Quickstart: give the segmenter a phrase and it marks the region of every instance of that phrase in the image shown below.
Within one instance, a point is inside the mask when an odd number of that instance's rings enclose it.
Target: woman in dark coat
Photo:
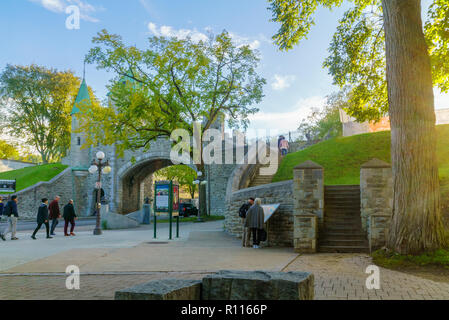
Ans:
[[[75,236],[74,230],[75,226],[75,221],[77,216],[76,216],[74,207],[73,202],[73,200],[70,200],[68,204],[64,207],[63,217],[65,221],[64,232],[64,233],[66,237],[71,236]],[[69,222],[71,225],[71,230],[69,235],[67,231]]]
[[[45,224],[46,229],[47,239],[52,239],[52,238],[49,233],[50,231],[48,219],[49,219],[48,200],[49,199],[45,198],[43,200],[42,198],[42,203],[39,208],[38,210],[37,219],[37,227],[33,233],[34,234],[30,237],[35,240],[36,240],[36,235],[40,228],[41,228],[42,224]]]
[[[253,236],[253,248],[259,248],[261,230],[263,230],[264,224],[264,211],[261,205],[261,200],[262,199],[258,198],[254,200],[254,205],[248,210],[245,222],[245,227],[250,228]]]

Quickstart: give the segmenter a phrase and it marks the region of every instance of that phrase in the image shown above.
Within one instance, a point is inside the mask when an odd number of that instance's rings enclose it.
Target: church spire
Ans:
[[[71,114],[72,115],[76,114],[80,112],[80,110],[79,106],[86,103],[90,105],[91,101],[88,89],[85,78],[85,64],[84,62],[83,79],[77,95]]]

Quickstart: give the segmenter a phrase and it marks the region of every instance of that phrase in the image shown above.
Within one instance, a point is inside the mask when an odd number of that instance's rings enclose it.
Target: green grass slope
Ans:
[[[339,185],[360,184],[360,166],[374,157],[390,163],[390,131],[382,132],[365,134],[348,137],[342,137],[333,139],[320,143],[298,152],[287,155],[281,164],[272,182],[288,180],[293,179],[293,168],[297,165],[307,160],[311,160],[319,164],[324,167],[325,185]],[[442,188],[442,193],[449,192],[449,125],[441,125],[437,127],[438,137],[437,154],[439,165],[439,169]]]
[[[42,181],[49,181],[68,167],[59,163],[57,164],[52,164],[30,167],[22,169],[6,172],[0,173],[0,180],[12,180],[16,179],[17,183],[16,187],[18,191],[22,190],[35,184]]]

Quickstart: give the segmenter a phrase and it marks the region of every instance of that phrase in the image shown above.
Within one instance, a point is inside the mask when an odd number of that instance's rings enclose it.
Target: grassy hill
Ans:
[[[17,183],[16,187],[18,191],[22,190],[35,184],[42,181],[48,181],[66,169],[67,167],[66,165],[58,164],[50,164],[46,165],[36,166],[17,170],[0,173],[0,180],[12,180],[16,179]]]
[[[358,135],[350,137],[342,137],[328,140],[320,143],[298,152],[287,155],[281,164],[272,182],[288,180],[293,178],[293,168],[297,165],[307,160],[311,160],[319,164],[324,167],[324,181],[325,185],[348,185],[360,183],[360,166],[374,157],[390,163],[390,131]],[[449,125],[441,125],[436,127],[438,135],[437,152],[441,189],[443,211],[449,223]]]
[[[377,158],[390,163],[390,131],[365,134],[348,137],[342,137],[328,140],[320,143],[298,152],[287,155],[281,164],[272,182],[288,180],[293,178],[293,168],[297,165],[307,160],[311,160],[321,165],[325,168],[325,185],[338,185],[359,184],[360,178],[360,166],[373,158]],[[437,154],[439,163],[441,181],[449,184],[449,125],[437,126],[438,138]]]

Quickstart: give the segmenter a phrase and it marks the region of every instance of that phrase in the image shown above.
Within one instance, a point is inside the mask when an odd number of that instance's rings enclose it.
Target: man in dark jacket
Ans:
[[[37,227],[33,233],[31,237],[32,239],[36,240],[36,237],[35,237],[37,233],[40,229],[43,223],[44,224],[45,224],[46,229],[47,239],[53,239],[51,238],[49,228],[50,230],[48,218],[49,220],[48,200],[47,198],[44,198],[38,210],[37,219]]]
[[[16,195],[15,195],[11,197],[11,199],[6,205],[4,209],[4,215],[8,217],[8,226],[4,232],[0,234],[0,238],[4,241],[6,240],[5,237],[8,233],[11,233],[11,240],[19,240],[16,236],[16,229],[18,217],[19,217],[18,212],[17,204],[18,200]]]
[[[4,207],[5,205],[3,201],[4,201],[4,199],[0,197],[0,222],[3,215]]]
[[[53,221],[52,222],[51,226],[50,235],[54,236],[55,235],[54,231],[59,222],[58,220],[61,216],[59,205],[60,196],[56,196],[55,198],[50,204],[48,208],[49,210],[49,220]]]
[[[75,226],[75,221],[77,217],[75,213],[74,205],[73,204],[73,200],[70,200],[68,204],[64,207],[63,213],[63,217],[65,221],[64,232],[65,236],[75,236],[74,231],[73,233]],[[71,226],[70,234],[66,233],[70,222]]]
[[[254,203],[254,198],[249,198],[247,202],[240,207],[239,211],[239,215],[242,219],[242,224],[244,224],[246,216],[248,211]],[[249,247],[250,245],[250,236],[251,236],[248,228],[243,227],[242,244],[243,247]]]

